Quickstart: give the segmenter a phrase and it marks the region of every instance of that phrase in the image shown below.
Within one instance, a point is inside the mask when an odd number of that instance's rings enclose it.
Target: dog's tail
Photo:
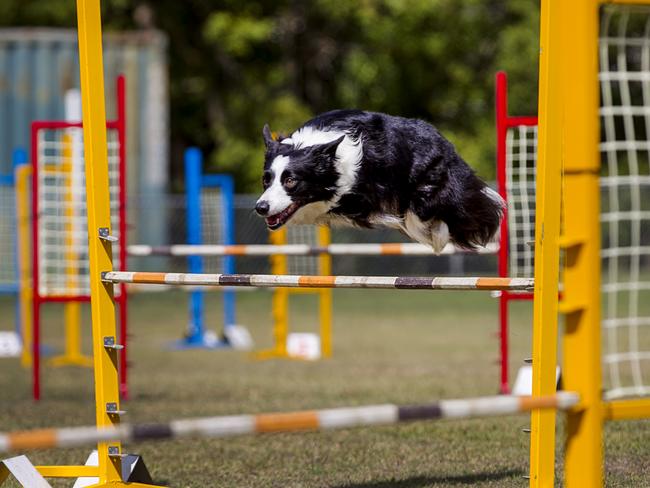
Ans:
[[[454,218],[445,220],[449,228],[451,240],[458,246],[465,249],[474,250],[480,246],[485,246],[496,239],[505,212],[506,204],[502,197],[477,177],[473,175],[463,182],[463,188],[460,205],[456,208]]]

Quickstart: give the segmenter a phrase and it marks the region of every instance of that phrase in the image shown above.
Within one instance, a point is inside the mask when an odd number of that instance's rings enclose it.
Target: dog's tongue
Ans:
[[[277,225],[277,224],[280,220],[280,214],[269,217],[266,218],[267,225],[272,226]]]

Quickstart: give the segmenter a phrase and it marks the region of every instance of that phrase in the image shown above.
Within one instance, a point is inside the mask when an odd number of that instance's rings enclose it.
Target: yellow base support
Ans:
[[[79,354],[77,355],[72,355],[64,354],[51,358],[48,362],[48,364],[53,367],[63,367],[70,366],[92,368],[93,366],[93,361],[92,357]]]
[[[66,466],[63,465],[59,466],[37,466],[35,467],[42,476],[46,478],[68,478],[91,477],[99,477],[99,467],[95,466],[76,465]],[[133,482],[111,481],[92,485],[92,487],[117,487],[144,488],[148,487],[153,488],[165,488],[164,486]]]
[[[66,478],[89,477],[99,477],[99,468],[95,466],[75,465],[69,466],[62,465],[58,466],[34,466],[43,477]]]
[[[622,420],[645,419],[650,418],[650,398],[643,398],[639,399],[630,399],[611,401],[604,403],[604,416],[605,420]]]
[[[252,353],[253,359],[260,360],[264,360],[281,359],[299,361],[312,361],[301,357],[293,356],[289,355],[285,347],[284,351],[282,348],[272,348],[268,349],[259,351]]]
[[[111,488],[117,488],[121,487],[130,488],[167,488],[160,485],[153,485],[140,483],[136,483],[118,482],[113,481],[109,482],[92,485],[87,488],[104,488],[102,487]]]

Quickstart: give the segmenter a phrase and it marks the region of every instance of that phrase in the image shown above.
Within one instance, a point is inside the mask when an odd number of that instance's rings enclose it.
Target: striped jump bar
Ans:
[[[106,282],[121,283],[215,286],[248,287],[330,288],[361,288],[431,290],[492,290],[529,291],[533,289],[534,282],[532,278],[472,277],[403,277],[357,276],[267,275],[237,274],[203,274],[111,271],[102,273],[102,280]]]
[[[117,427],[98,430],[94,427],[81,427],[0,433],[0,452],[21,451],[30,449],[81,446],[113,441],[138,441],[177,438],[219,438],[255,434],[325,430],[363,426],[384,425],[411,421],[508,415],[539,409],[567,409],[577,404],[579,398],[576,393],[559,392],[555,395],[538,397],[498,396],[456,400],[445,400],[429,404],[400,406],[391,404],[269,414],[224,416],[176,420],[167,423],[134,425],[122,424]]]
[[[306,244],[266,245],[177,245],[165,246],[131,245],[126,249],[131,256],[218,256],[269,256],[276,255],[303,256],[327,254],[332,255],[384,255],[425,256],[435,255],[430,247],[415,243],[350,243],[348,244],[332,244],[324,246],[314,246]],[[489,244],[488,246],[480,248],[475,251],[465,251],[448,244],[440,254],[447,255],[464,252],[474,252],[480,254],[494,254],[498,249],[497,244]]]

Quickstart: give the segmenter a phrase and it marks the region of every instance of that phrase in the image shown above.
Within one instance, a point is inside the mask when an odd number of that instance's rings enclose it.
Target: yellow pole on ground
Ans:
[[[289,290],[281,287],[273,291],[272,309],[273,325],[274,349],[276,357],[288,357],[287,342],[289,323]],[[286,255],[276,255],[271,258],[272,267],[271,274],[287,274],[288,264]],[[283,244],[287,242],[287,233],[286,229],[281,229],[280,231],[272,233],[270,237],[271,244]]]
[[[556,390],[558,286],[559,264],[559,242],[561,207],[562,143],[562,54],[566,48],[562,42],[562,0],[542,0],[540,40],[539,106],[538,151],[536,187],[535,256],[534,319],[533,330],[533,379],[532,392],[534,396],[553,394]],[[555,410],[536,410],[531,413],[530,488],[552,488],[554,484],[555,436]]]
[[[332,289],[319,289],[319,314],[320,332],[321,358],[329,358],[332,354]],[[319,274],[328,276],[332,274],[332,259],[330,254],[321,254],[318,259],[319,261]],[[331,236],[329,228],[321,226],[317,228],[318,236],[318,246],[328,246],[331,242]]]
[[[77,0],[80,75],[82,99],[85,160],[86,192],[89,244],[91,303],[92,320],[96,411],[96,422],[98,427],[116,427],[120,422],[119,415],[112,415],[107,412],[107,404],[112,403],[118,411],[120,402],[118,386],[117,350],[104,347],[104,338],[111,338],[117,343],[112,285],[101,282],[101,272],[112,270],[112,259],[111,242],[100,238],[100,229],[106,229],[110,235],[111,224],[109,198],[105,103],[100,4],[100,0]],[[98,444],[99,477],[102,484],[121,482],[121,444],[115,442]]]
[[[254,358],[262,360],[276,358],[288,358],[287,345],[287,341],[289,322],[289,290],[285,288],[277,288],[273,290],[271,311],[273,327],[273,345],[270,349],[259,351],[254,353]],[[287,259],[286,255],[273,255],[270,257],[271,269],[271,273],[280,275],[287,274]],[[286,229],[281,229],[270,234],[270,243],[276,245],[282,244],[286,243]]]
[[[77,0],[80,76],[81,84],[85,157],[86,201],[88,224],[89,262],[91,297],[96,414],[97,428],[117,427],[120,422],[119,413],[110,413],[111,410],[120,412],[117,349],[104,346],[117,341],[113,285],[101,282],[101,272],[112,271],[112,256],[111,241],[106,238],[105,231],[110,236],[111,224],[106,132],[106,122],[100,0]],[[115,487],[128,486],[132,488],[150,486],[137,483],[123,483],[121,477],[121,444],[117,442],[100,442],[98,446],[99,482],[96,487],[110,486]]]
[[[100,273],[112,270],[112,255],[110,233],[110,221],[109,188],[103,72],[101,20],[99,0],[77,0],[80,75],[82,99],[85,158],[86,195],[91,303],[95,392],[96,423],[97,429],[119,427],[120,404],[117,367],[118,361],[116,343],[115,309],[112,284],[103,284]],[[92,488],[111,487],[147,488],[155,486],[138,483],[125,483],[122,479],[122,468],[121,445],[118,441],[97,443],[98,466],[35,466],[40,474],[46,477],[70,478],[87,477],[97,477],[99,481]]]
[[[15,176],[16,180],[16,190],[15,194],[17,218],[17,236],[19,279],[19,303],[21,319],[21,328],[22,346],[21,363],[23,367],[30,367],[32,363],[32,282],[30,260],[30,215],[29,200],[30,196],[29,185],[31,174],[31,167],[27,165],[20,165],[16,170]]]
[[[564,22],[567,41],[563,47],[565,58],[564,190],[566,195],[574,196],[565,200],[565,229],[562,241],[565,253],[564,289],[560,311],[565,314],[565,332],[563,342],[563,381],[565,389],[579,393],[581,401],[578,408],[568,412],[564,486],[568,488],[599,487],[603,485],[603,454],[602,450],[603,404],[601,398],[602,375],[601,368],[600,216],[599,91],[598,69],[599,5],[598,0],[575,0],[565,3]]]
[[[73,189],[74,170],[73,157],[73,142],[71,133],[65,133],[62,137],[62,162],[59,170],[65,175],[65,181],[66,191],[64,201],[65,233],[66,233],[65,242],[66,249],[64,258],[67,262],[66,269],[66,286],[73,290],[78,289],[79,285],[78,269],[76,265],[78,255],[75,246],[76,240],[73,234],[75,230],[74,220],[76,216]],[[64,366],[72,366],[93,367],[93,359],[81,353],[81,304],[77,302],[69,302],[64,305],[65,346],[64,353],[51,359],[50,364],[55,367]]]

